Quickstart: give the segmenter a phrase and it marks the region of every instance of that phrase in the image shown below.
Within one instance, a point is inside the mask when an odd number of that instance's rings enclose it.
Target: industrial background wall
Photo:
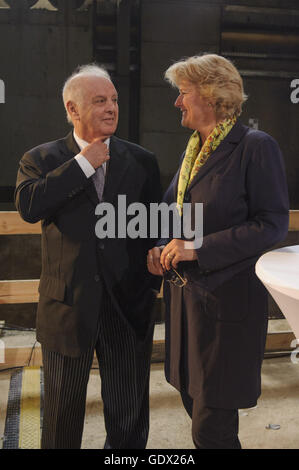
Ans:
[[[96,61],[108,69],[119,91],[121,109],[118,136],[138,142],[156,153],[161,170],[163,186],[167,186],[174,173],[190,132],[180,126],[180,115],[173,105],[177,93],[163,79],[164,72],[171,63],[185,56],[206,52],[215,52],[233,60],[243,76],[246,92],[249,96],[242,115],[243,123],[267,131],[278,141],[285,158],[291,205],[291,209],[299,209],[299,141],[298,136],[299,96],[299,0],[0,0],[0,130],[1,139],[0,210],[14,210],[13,195],[18,163],[24,151],[46,141],[61,137],[69,131],[61,98],[61,90],[65,78],[80,64]],[[40,235],[4,235],[0,241],[0,280],[19,279],[38,279],[40,275]],[[9,317],[32,316],[35,306],[0,306],[0,318]],[[292,244],[298,243],[298,234],[292,233]]]
[[[299,77],[299,5],[298,0],[59,0],[0,0],[0,78],[5,86],[5,103],[0,104],[1,152],[0,195],[0,209],[11,208],[12,199],[18,162],[24,151],[40,143],[63,136],[69,129],[61,100],[61,88],[66,77],[79,64],[97,61],[108,68],[119,90],[121,113],[118,136],[136,141],[156,152],[162,173],[163,186],[167,185],[177,167],[179,157],[185,146],[189,132],[181,128],[179,112],[172,107],[176,94],[162,78],[166,68],[181,57],[204,52],[216,52],[233,60],[242,74],[249,99],[244,108],[242,118],[245,124],[256,126],[274,136],[280,144],[285,157],[292,209],[299,209],[299,192],[297,182],[299,175],[299,142],[296,131],[299,112],[299,104],[291,100],[291,83]]]
[[[258,127],[271,135],[279,142],[285,158],[291,203],[291,209],[299,209],[299,150],[298,129],[299,105],[291,101],[291,82],[299,76],[299,5],[298,1],[252,0],[211,1],[177,0],[143,0],[141,11],[141,89],[140,140],[142,144],[155,150],[158,156],[165,183],[169,181],[177,167],[179,157],[185,146],[187,137],[191,133],[181,129],[179,112],[172,107],[176,95],[163,80],[163,74],[169,65],[182,57],[205,52],[215,52],[232,60],[239,69],[244,80],[245,91],[249,96],[241,118],[245,124]]]

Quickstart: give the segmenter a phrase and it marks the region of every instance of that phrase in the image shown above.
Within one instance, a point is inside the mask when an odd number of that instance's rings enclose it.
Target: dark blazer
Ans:
[[[198,261],[181,263],[179,267],[189,281],[183,289],[165,282],[164,294],[166,303],[166,378],[180,390],[187,390],[192,397],[199,397],[207,406],[225,408],[242,408],[254,406],[261,390],[260,375],[267,329],[267,293],[255,274],[255,263],[261,254],[286,237],[288,230],[289,202],[283,159],[276,141],[267,134],[244,126],[238,121],[196,176],[185,194],[185,202],[203,202],[203,244],[197,251]],[[170,204],[176,200],[179,169],[163,199]]]
[[[73,157],[80,152],[71,132],[66,138],[41,145],[27,152],[21,160],[17,180],[15,198],[17,207],[23,219],[32,223],[42,220],[42,270],[39,288],[40,296],[37,313],[37,338],[47,349],[71,356],[78,356],[88,348],[96,335],[97,323],[100,312],[103,285],[109,291],[116,309],[140,340],[146,336],[153,321],[152,315],[154,277],[148,274],[146,263],[147,250],[153,246],[156,240],[146,239],[114,238],[101,240],[95,236],[95,227],[97,220],[95,209],[99,201],[92,179],[87,178]],[[117,214],[118,195],[126,195],[128,205],[134,202],[141,202],[148,206],[152,202],[159,202],[161,195],[159,169],[154,155],[141,147],[113,136],[110,140],[110,158],[105,183],[103,200],[112,204]]]

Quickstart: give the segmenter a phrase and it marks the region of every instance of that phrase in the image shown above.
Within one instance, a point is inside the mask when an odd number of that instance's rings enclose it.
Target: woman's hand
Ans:
[[[162,247],[155,247],[150,250],[149,251],[147,257],[147,266],[150,273],[154,275],[158,275],[163,276],[163,270],[160,262],[161,252],[163,250],[164,246],[160,246]]]
[[[177,268],[178,263],[182,261],[189,261],[196,260],[197,258],[196,250],[194,248],[193,242],[189,242],[184,240],[177,239],[173,239],[172,241],[165,246],[161,254],[160,262],[164,270],[168,270],[172,267]]]

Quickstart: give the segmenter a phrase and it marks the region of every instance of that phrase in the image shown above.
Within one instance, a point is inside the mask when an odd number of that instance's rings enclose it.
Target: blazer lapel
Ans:
[[[248,126],[243,126],[239,120],[238,120],[235,125],[230,132],[221,143],[208,159],[206,163],[202,166],[192,181],[186,192],[190,191],[207,173],[211,171],[214,166],[221,160],[227,158],[231,154],[235,147],[240,141],[248,130]]]

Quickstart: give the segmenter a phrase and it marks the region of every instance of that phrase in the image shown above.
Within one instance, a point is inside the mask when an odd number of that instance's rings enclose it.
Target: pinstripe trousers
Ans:
[[[146,447],[149,429],[149,379],[153,332],[153,328],[145,341],[140,342],[133,332],[115,310],[109,296],[105,293],[99,319],[98,332],[95,343],[86,353],[77,358],[66,357],[56,352],[47,351],[42,345],[44,376],[44,410],[41,449],[80,449],[84,424],[88,380],[95,349],[98,360],[101,379],[101,391],[103,403],[105,426],[107,435],[105,445],[106,449],[137,449]]]

